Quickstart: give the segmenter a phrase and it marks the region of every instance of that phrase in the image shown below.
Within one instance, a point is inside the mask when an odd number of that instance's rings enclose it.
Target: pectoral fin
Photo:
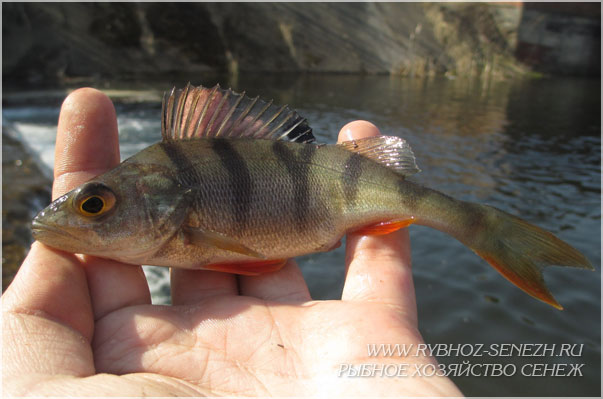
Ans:
[[[236,240],[221,233],[212,231],[204,230],[196,227],[184,226],[183,231],[186,240],[188,244],[197,245],[210,245],[222,249],[248,256],[249,256],[261,259],[265,259],[267,257],[242,244],[237,241]]]

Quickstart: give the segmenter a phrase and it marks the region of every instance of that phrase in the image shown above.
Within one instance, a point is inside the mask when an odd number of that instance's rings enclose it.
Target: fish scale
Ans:
[[[280,237],[284,248],[278,250],[281,253],[294,247],[301,251],[323,247],[333,241],[334,216],[341,213],[337,206],[338,202],[325,182],[330,179],[337,181],[336,176],[330,177],[313,172],[309,172],[310,164],[306,162],[296,162],[289,158],[287,167],[279,157],[257,157],[255,153],[278,151],[271,141],[237,141],[231,150],[252,155],[248,157],[243,156],[246,172],[242,174],[251,180],[250,191],[245,194],[245,206],[241,205],[240,192],[236,190],[235,178],[223,178],[230,175],[218,170],[226,168],[222,160],[209,161],[210,155],[204,157],[195,174],[199,176],[206,174],[204,188],[198,195],[199,201],[196,205],[197,210],[190,221],[203,227],[216,226],[219,231],[241,240],[252,247],[275,251],[274,238]],[[201,153],[191,144],[186,149],[192,153]],[[321,157],[328,162],[329,157]],[[273,173],[277,169],[281,173]],[[312,167],[319,168],[315,163]],[[282,240],[284,235],[288,240]],[[328,242],[322,237],[328,237]]]

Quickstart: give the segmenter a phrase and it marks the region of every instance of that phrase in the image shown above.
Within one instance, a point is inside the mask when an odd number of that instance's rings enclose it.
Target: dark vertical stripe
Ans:
[[[174,142],[161,142],[160,146],[168,157],[177,171],[177,175],[181,175],[181,172],[192,169],[193,165],[190,161],[181,150],[180,145]]]
[[[212,139],[212,149],[219,157],[222,165],[226,170],[229,176],[230,186],[232,193],[231,208],[238,228],[244,229],[247,225],[252,197],[252,179],[247,164],[241,155],[234,149],[229,141],[225,139]]]
[[[310,168],[317,146],[312,144],[306,144],[299,146],[300,150],[298,154],[291,150],[283,141],[275,141],[272,147],[273,151],[278,158],[285,166],[288,172],[293,189],[294,199],[294,217],[298,228],[303,230],[307,228],[311,217],[310,206],[310,184],[309,180],[310,174]]]
[[[342,177],[342,182],[344,197],[347,205],[353,205],[355,204],[358,192],[359,180],[362,173],[363,157],[357,153],[351,152],[345,164],[345,168]]]
[[[175,177],[177,181],[187,187],[198,187],[200,183],[194,165],[190,160],[183,152],[181,146],[178,142],[161,142],[160,146],[171,161],[175,169]]]
[[[169,218],[180,217],[184,220],[189,211],[195,204],[194,198],[190,194],[189,188],[199,186],[199,177],[195,175],[195,169],[192,163],[182,150],[181,143],[164,141],[158,144],[165,154],[169,159],[173,167],[173,175],[169,175],[162,173],[162,178],[171,180],[174,187],[178,186],[182,190],[177,193],[173,193],[175,198],[173,201],[177,202],[176,210]],[[169,223],[155,224],[166,216],[158,213],[161,208],[153,207],[150,209],[146,209],[147,201],[142,201],[141,206],[145,207],[145,211],[149,220],[157,230],[157,236],[164,236],[172,231]],[[154,190],[157,187],[144,187],[139,185],[146,184],[146,179],[141,179],[136,182],[140,192],[151,197],[157,194]],[[161,202],[161,199],[152,199],[151,203]]]
[[[408,209],[413,211],[417,209],[417,205],[424,201],[428,194],[428,191],[424,189],[424,187],[418,185],[401,178],[397,183],[398,188],[398,192],[400,196],[400,200],[404,202],[404,203]]]
[[[295,191],[296,205],[295,212],[297,224],[301,228],[308,228],[308,222],[312,216],[310,210],[310,197],[311,193],[310,176],[310,169],[317,146],[313,144],[306,144],[301,146],[301,150],[298,160],[298,167],[295,169],[299,171],[298,181],[299,185],[295,185]]]

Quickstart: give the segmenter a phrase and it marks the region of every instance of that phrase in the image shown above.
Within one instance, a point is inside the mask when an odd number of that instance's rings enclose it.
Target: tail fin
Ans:
[[[587,258],[574,248],[552,234],[510,214],[489,206],[456,200],[444,194],[405,182],[408,192],[412,191],[417,198],[421,198],[414,210],[417,216],[416,223],[432,227],[449,234],[470,248],[489,263],[507,279],[530,295],[558,309],[564,308],[556,301],[544,283],[542,269],[553,265],[595,270]]]
[[[507,279],[532,296],[560,310],[564,308],[555,299],[546,286],[542,274],[542,268],[555,265],[595,270],[586,257],[570,245],[548,232],[521,219],[492,207],[474,204],[470,208],[479,208],[483,217],[481,222],[481,234],[472,234],[472,239],[467,240],[467,237],[456,237],[467,244],[470,248],[489,263]]]
[[[563,266],[595,270],[586,257],[570,245],[548,232],[511,215],[491,207],[480,205],[485,212],[487,221],[485,237],[472,249],[489,263],[510,281],[529,294],[559,309],[563,309],[561,305],[556,301],[546,286],[542,274],[542,269],[552,265]]]

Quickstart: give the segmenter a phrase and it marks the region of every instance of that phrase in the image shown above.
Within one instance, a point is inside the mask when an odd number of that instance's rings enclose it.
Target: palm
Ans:
[[[298,396],[316,394],[347,395],[460,395],[449,379],[442,377],[412,378],[351,378],[339,375],[343,364],[435,363],[432,357],[409,357],[405,358],[369,357],[366,344],[418,344],[423,342],[417,330],[416,309],[410,266],[408,232],[401,231],[380,237],[349,236],[346,249],[347,276],[341,301],[312,301],[299,268],[291,261],[280,271],[256,277],[237,277],[217,272],[172,270],[172,306],[151,305],[149,290],[141,268],[92,257],[80,257],[51,249],[35,242],[12,285],[2,297],[3,319],[3,387],[14,394],[46,395],[141,396],[196,395],[259,395]],[[119,160],[115,114],[110,101],[96,90],[78,90],[65,101],[59,122],[55,163],[54,197],[117,164]],[[358,132],[341,131],[356,138]]]
[[[94,342],[95,361],[98,371],[120,374],[134,373],[143,371],[186,381],[214,395],[312,395],[330,390],[341,393],[370,394],[375,392],[374,381],[370,379],[359,380],[339,376],[341,366],[347,364],[373,363],[382,359],[368,358],[367,344],[385,342],[408,343],[416,344],[422,342],[415,328],[407,325],[399,309],[380,304],[333,301],[310,302],[299,304],[271,302],[245,296],[216,296],[192,306],[162,307],[145,305],[125,308],[108,315],[98,322]],[[434,384],[432,379],[406,381],[404,394],[430,393],[436,395],[446,391],[451,385],[446,378]],[[429,362],[430,358],[412,358],[404,361]],[[357,337],[370,337],[370,341],[364,342]]]

